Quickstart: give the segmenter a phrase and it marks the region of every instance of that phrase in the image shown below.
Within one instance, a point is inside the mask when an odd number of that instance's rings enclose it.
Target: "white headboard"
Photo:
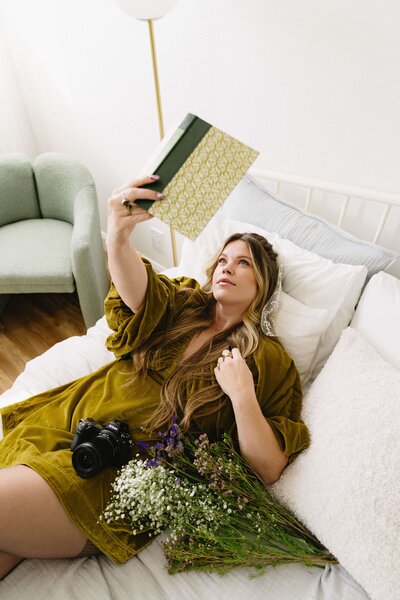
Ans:
[[[305,210],[318,215],[322,217],[359,238],[381,245],[400,254],[400,193],[392,193],[377,190],[346,185],[260,169],[252,169],[248,172],[266,187],[283,198],[300,206]],[[400,264],[395,264],[389,271],[400,278]]]

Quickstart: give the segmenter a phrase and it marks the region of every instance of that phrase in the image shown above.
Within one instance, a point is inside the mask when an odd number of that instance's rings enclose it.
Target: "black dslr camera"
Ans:
[[[83,478],[88,478],[95,475],[105,468],[110,466],[115,467],[120,467],[127,463],[131,457],[133,444],[129,434],[128,424],[123,421],[111,421],[108,425],[104,426],[90,418],[79,420],[74,437],[71,444],[72,458],[72,463],[77,474]]]

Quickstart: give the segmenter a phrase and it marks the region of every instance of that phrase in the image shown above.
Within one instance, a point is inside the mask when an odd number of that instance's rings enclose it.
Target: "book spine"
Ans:
[[[159,175],[161,179],[156,182],[143,186],[143,188],[147,188],[161,193],[173,178],[212,126],[198,117],[189,113],[181,124],[179,129],[184,129],[184,133],[163,159],[155,170],[155,174]],[[146,200],[137,200],[135,204],[147,210],[152,206],[152,201]]]

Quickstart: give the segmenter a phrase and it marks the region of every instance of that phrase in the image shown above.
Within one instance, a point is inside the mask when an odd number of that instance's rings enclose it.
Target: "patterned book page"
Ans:
[[[176,174],[163,191],[164,199],[152,205],[149,212],[171,226],[176,230],[193,240],[198,236],[221,205],[247,171],[258,155],[258,152],[213,126],[206,134]]]

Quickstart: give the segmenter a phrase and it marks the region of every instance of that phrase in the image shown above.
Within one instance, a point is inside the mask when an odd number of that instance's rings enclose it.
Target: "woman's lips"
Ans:
[[[235,284],[231,281],[227,279],[221,278],[223,279],[218,280],[218,284],[227,285],[231,285],[235,286],[237,284]]]

